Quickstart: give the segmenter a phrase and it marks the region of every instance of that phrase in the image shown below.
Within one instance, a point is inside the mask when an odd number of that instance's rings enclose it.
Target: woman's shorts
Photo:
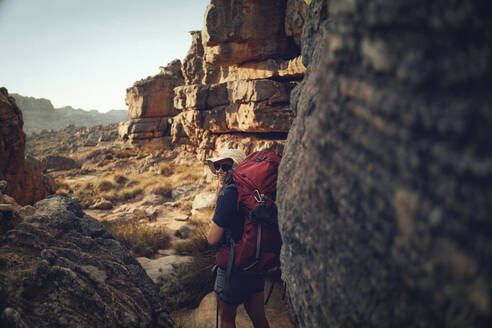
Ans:
[[[246,302],[251,295],[263,291],[265,281],[263,275],[247,273],[237,270],[233,270],[229,281],[226,281],[226,271],[218,266],[214,289],[214,290],[224,302],[234,305],[238,305]]]

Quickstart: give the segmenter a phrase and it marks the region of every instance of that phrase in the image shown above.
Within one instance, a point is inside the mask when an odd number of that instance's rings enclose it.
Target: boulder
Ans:
[[[56,196],[34,204],[36,213],[3,234],[0,240],[0,258],[3,264],[0,268],[1,274],[2,313],[0,320],[2,326],[15,327],[175,327],[154,284],[141,266],[120,243],[111,236],[98,221],[84,214],[78,203],[66,197]],[[0,211],[2,222],[7,218]]]
[[[81,165],[71,158],[63,156],[55,155],[50,155],[42,158],[41,161],[43,172],[52,171],[70,170],[71,169],[80,168]]]
[[[9,96],[6,88],[0,88],[0,180],[6,180],[8,184],[4,192],[12,197],[21,205],[31,204],[36,201],[44,198],[56,190],[54,180],[50,177],[43,175],[41,163],[33,157],[24,158],[25,148],[25,135],[23,131],[23,120],[22,113],[17,106],[14,98]]]
[[[6,180],[9,184],[4,192],[17,199],[23,193],[20,186],[24,178],[24,171],[25,163],[24,159],[25,143],[25,135],[23,131],[23,117],[22,113],[16,104],[15,99],[9,95],[6,88],[0,88],[0,180]]]
[[[195,197],[192,204],[192,212],[191,210],[192,215],[203,209],[212,209],[214,208],[216,203],[217,195],[215,192],[204,192],[206,193],[201,193],[195,196]]]
[[[91,206],[91,208],[95,209],[104,210],[108,210],[113,208],[113,203],[110,201],[103,198],[101,199]]]
[[[135,141],[140,139],[144,139],[159,138],[165,136],[168,130],[168,117],[156,117],[154,118],[146,118],[134,119],[120,123],[118,127],[118,134],[121,139],[126,140]]]
[[[144,257],[138,257],[137,259],[140,264],[151,279],[156,284],[162,283],[163,279],[164,281],[168,275],[172,273],[174,268],[178,265],[190,262],[192,260],[192,256],[167,255],[169,256],[163,256],[155,259],[151,259]]]
[[[25,159],[24,180],[21,186],[22,190],[22,194],[18,198],[18,203],[23,205],[28,204],[32,204],[38,200],[43,199],[56,192],[56,184],[54,180],[51,176],[42,174],[43,169],[41,161],[28,155]]]
[[[161,73],[143,80],[138,81],[130,88],[128,88],[125,100],[128,107],[128,114],[131,119],[158,117],[170,116],[176,113],[173,104],[173,88],[184,83],[181,70],[177,70],[175,61],[165,68],[161,69]]]
[[[243,0],[231,2],[227,0],[212,0],[205,13],[205,25],[202,31],[202,40],[204,48],[204,57],[206,62],[224,66],[243,63],[243,62],[283,56],[287,48],[287,38],[284,32],[285,0],[275,0],[254,2]]]
[[[346,1],[312,0],[302,34],[302,54],[307,70],[304,80],[291,94],[291,106],[296,115],[289,133],[279,171],[277,200],[283,245],[281,257],[283,276],[287,283],[300,327],[487,327],[492,321],[492,220],[492,125],[490,88],[492,81],[490,18],[488,12],[490,5],[479,1]]]

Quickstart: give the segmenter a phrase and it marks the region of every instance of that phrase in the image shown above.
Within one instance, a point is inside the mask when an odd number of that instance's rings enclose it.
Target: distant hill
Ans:
[[[96,110],[89,111],[81,109],[75,109],[70,106],[58,108],[54,108],[50,100],[42,98],[27,97],[14,93],[9,95],[14,97],[18,106],[23,113],[24,125],[23,131],[27,134],[34,132],[39,132],[43,130],[59,130],[65,128],[68,124],[72,124],[78,127],[88,127],[98,125],[105,125],[128,120],[127,110],[111,110],[105,113],[101,113]]]

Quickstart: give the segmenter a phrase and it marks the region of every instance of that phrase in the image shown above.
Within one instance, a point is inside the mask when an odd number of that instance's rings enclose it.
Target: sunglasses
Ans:
[[[230,170],[231,168],[232,170],[232,165],[228,164],[224,164],[214,163],[214,167],[216,171],[219,171],[222,167],[222,170],[226,172]]]

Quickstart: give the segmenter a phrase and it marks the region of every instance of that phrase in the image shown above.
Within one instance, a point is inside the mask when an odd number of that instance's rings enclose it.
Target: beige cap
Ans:
[[[232,159],[233,161],[233,169],[237,168],[241,162],[245,159],[246,155],[245,154],[242,150],[236,149],[225,149],[216,157],[209,158],[204,161],[208,165],[212,172],[215,172],[214,166],[213,164],[218,161],[225,159]]]

